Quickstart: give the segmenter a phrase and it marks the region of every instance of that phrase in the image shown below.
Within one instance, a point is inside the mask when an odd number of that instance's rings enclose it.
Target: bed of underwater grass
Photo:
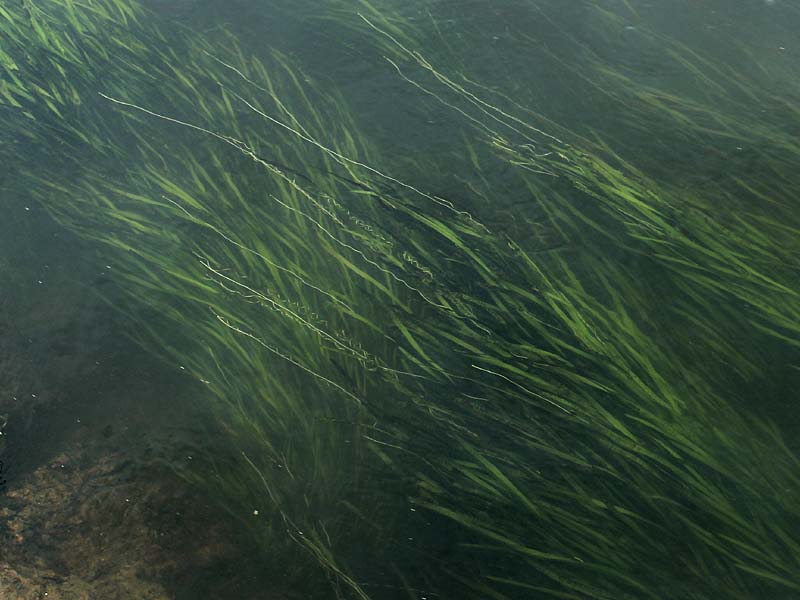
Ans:
[[[355,598],[415,597],[656,599],[789,598],[800,590],[800,464],[779,426],[743,391],[768,387],[776,372],[795,368],[800,318],[797,109],[787,98],[677,40],[639,26],[641,42],[681,75],[663,85],[603,54],[631,16],[593,9],[592,39],[577,39],[552,3],[512,3],[520,13],[576,52],[554,52],[531,37],[523,19],[508,35],[520,56],[535,56],[540,71],[563,74],[565,87],[601,95],[611,119],[559,124],[557,110],[539,111],[546,94],[521,76],[484,83],[457,59],[470,42],[441,32],[449,4],[436,4],[421,21],[386,4],[332,1],[309,8],[311,15],[410,90],[409,95],[453,129],[452,154],[428,158],[423,151],[398,157],[371,138],[343,91],[278,50],[256,59],[222,28],[202,34],[160,21],[129,0],[12,0],[0,6],[2,160],[61,224],[96,242],[131,300],[120,308],[141,344],[192,373],[218,397],[217,417],[198,442],[197,460],[178,469],[239,518],[294,588]],[[651,137],[653,154],[747,147],[748,170],[718,167],[720,175],[706,178],[701,164],[690,165],[679,179],[639,150]],[[440,170],[453,181],[458,194],[433,193],[429,185]],[[772,107],[767,117],[752,119],[755,105]]]

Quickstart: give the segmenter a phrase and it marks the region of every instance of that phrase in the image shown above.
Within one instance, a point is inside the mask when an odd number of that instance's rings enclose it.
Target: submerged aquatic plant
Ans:
[[[33,195],[66,226],[101,243],[132,302],[126,307],[141,343],[191,371],[219,400],[217,419],[189,476],[246,523],[268,552],[300,550],[324,567],[343,596],[367,597],[457,585],[459,596],[590,598],[748,598],[797,590],[800,555],[798,532],[798,462],[775,426],[730,398],[730,381],[759,380],[765,369],[740,345],[737,330],[746,322],[753,345],[796,344],[798,327],[797,222],[789,204],[797,182],[788,168],[797,151],[793,141],[782,136],[767,155],[778,179],[738,179],[684,190],[622,157],[612,138],[571,131],[470,79],[445,73],[423,54],[410,22],[361,1],[361,16],[330,5],[329,24],[358,33],[389,57],[388,69],[466,124],[459,168],[474,200],[460,202],[426,191],[423,161],[404,165],[402,178],[361,131],[344,98],[276,50],[266,62],[247,56],[233,36],[166,30],[128,0],[49,0],[0,6],[3,134],[21,148],[17,160]],[[674,97],[668,111],[650,89],[630,95],[630,81],[597,58],[582,69],[628,103],[628,116],[638,127],[654,114],[684,125],[689,140],[705,139],[710,119],[742,136],[774,134],[730,117],[732,109]],[[507,227],[497,219],[498,164],[514,175],[529,202],[510,211]],[[418,515],[451,525],[453,547],[442,547]],[[652,315],[653,301],[667,297],[665,314]],[[685,58],[687,69],[712,69],[699,59]],[[728,199],[735,211],[719,211],[719,198]]]

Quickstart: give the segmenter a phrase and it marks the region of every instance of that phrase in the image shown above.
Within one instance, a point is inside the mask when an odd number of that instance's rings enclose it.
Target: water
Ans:
[[[797,10],[789,1],[651,4],[646,2],[286,2],[271,0],[148,2],[143,14],[119,13],[129,2],[9,2],[2,28],[0,219],[0,591],[4,598],[692,598],[790,599],[800,594],[798,424],[792,401],[800,388],[798,234]]]

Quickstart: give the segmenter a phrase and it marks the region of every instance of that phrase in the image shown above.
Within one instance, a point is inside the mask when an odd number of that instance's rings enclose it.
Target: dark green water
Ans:
[[[0,106],[0,505],[0,598],[118,598],[504,598],[782,600],[800,597],[800,417],[800,203],[800,12],[790,1],[616,2],[289,2],[266,0],[151,2],[139,21],[78,9],[86,29],[73,27],[63,1],[9,2],[0,40],[4,89]],[[114,552],[108,568],[95,565],[129,541],[132,568]],[[81,48],[74,56],[46,39]],[[51,28],[41,38],[33,22]]]

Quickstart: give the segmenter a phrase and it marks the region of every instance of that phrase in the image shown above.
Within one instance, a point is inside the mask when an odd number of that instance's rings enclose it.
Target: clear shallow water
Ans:
[[[318,19],[323,9],[258,2],[187,3],[153,8],[205,35],[223,52],[234,44],[268,62],[275,48],[289,56],[297,79],[322,91],[308,107],[284,79],[290,111],[307,124],[323,113],[314,130],[333,146],[350,126],[372,142],[371,162],[394,179],[374,178],[388,201],[376,216],[347,194],[372,190],[374,171],[343,172],[336,164],[257,139],[258,155],[327,194],[325,172],[342,184],[340,203],[329,206],[342,219],[353,216],[355,260],[379,257],[393,243],[432,272],[395,271],[416,278],[404,287],[380,268],[371,277],[399,296],[376,293],[367,277],[343,286],[325,279],[324,260],[335,223],[299,238],[280,206],[252,215],[222,208],[213,226],[250,246],[260,240],[260,259],[273,262],[271,274],[249,255],[208,255],[222,262],[196,278],[249,301],[220,308],[213,294],[201,299],[212,311],[197,310],[188,290],[143,283],[153,273],[136,264],[178,265],[219,241],[217,231],[144,206],[141,229],[102,221],[100,203],[73,213],[57,210],[77,196],[26,198],[27,185],[38,180],[17,160],[2,174],[4,302],[3,350],[9,364],[5,460],[12,489],[58,454],[80,421],[92,430],[80,443],[112,437],[137,465],[166,464],[233,520],[225,535],[236,541],[252,597],[465,597],[553,597],[605,597],[792,598],[792,557],[770,564],[776,549],[759,547],[765,526],[781,531],[764,536],[789,549],[799,530],[791,505],[796,469],[779,444],[761,446],[756,419],[774,419],[793,453],[797,350],[790,324],[782,323],[773,337],[750,321],[762,305],[746,296],[749,268],[796,289],[796,245],[783,256],[752,254],[744,239],[733,268],[711,263],[732,289],[712,294],[700,278],[681,280],[657,261],[660,245],[641,247],[613,217],[598,212],[567,174],[539,176],[540,189],[612,232],[611,236],[588,224],[565,236],[512,161],[495,159],[451,95],[447,105],[412,82],[433,83],[420,63],[403,64],[404,81],[366,30]],[[668,216],[693,244],[704,242],[706,218],[742,234],[735,216],[767,218],[771,211],[746,204],[770,200],[789,229],[797,183],[789,134],[797,128],[793,26],[799,18],[786,4],[703,3],[679,10],[610,4],[598,7],[622,16],[611,24],[591,5],[426,3],[396,7],[437,70],[479,82],[480,96],[591,153],[616,154],[642,172],[625,172],[676,210]],[[510,239],[566,280],[566,272],[550,256],[562,256],[599,307],[609,304],[609,293],[591,272],[609,263],[625,270],[607,272],[649,343],[643,355],[684,358],[655,363],[657,396],[674,393],[683,406],[660,420],[661,434],[635,428],[633,446],[613,436],[619,419],[632,429],[642,420],[629,403],[596,394],[648,375],[643,362],[621,377],[619,353],[593,344],[556,309],[539,317],[564,340],[575,334],[583,345],[560,363],[545,353],[529,354],[545,335],[513,309],[489,309],[507,282],[540,293],[522,274],[517,255],[500,252]],[[158,168],[184,185],[208,189],[227,172],[259,212],[271,185],[238,150],[218,149],[163,118],[141,126]],[[471,257],[460,252],[391,202],[415,207],[405,183],[472,213],[497,238],[483,237],[425,197],[423,213],[459,225],[499,279],[477,279]],[[65,182],[147,190],[143,155],[123,163],[113,151],[102,164],[62,175]],[[34,171],[45,170],[64,133],[46,128],[34,141],[10,137]],[[559,394],[580,408],[599,401],[614,433],[548,413]],[[598,502],[639,511],[646,533],[617,517],[595,521],[603,539],[575,542]],[[174,97],[131,88],[127,99],[186,122],[205,122]],[[440,315],[415,287],[472,305],[451,328],[436,329]],[[353,302],[390,343],[380,342],[358,324],[338,335],[336,306]],[[236,137],[250,141],[250,132],[284,133],[238,106]],[[206,329],[208,322],[247,337],[244,355]],[[684,517],[694,525],[659,545],[662,522]],[[742,555],[697,534],[697,529],[746,541]],[[759,187],[767,177],[765,196],[729,196],[737,178]],[[104,107],[97,114],[111,124],[101,134],[119,145],[126,131]],[[71,233],[118,232],[126,251]],[[185,152],[213,176],[201,185],[188,179]],[[782,466],[755,485],[750,463],[773,460]],[[590,74],[602,66],[629,78],[621,88]],[[412,369],[418,381],[377,377],[381,368]],[[661,486],[681,510],[646,504]],[[323,103],[339,90],[353,123]],[[260,325],[291,314],[290,320],[252,343]],[[308,282],[336,290],[336,303],[308,291]],[[681,454],[694,471],[685,480],[669,461]],[[787,495],[761,513],[755,507],[778,489]],[[276,275],[277,258],[292,260],[293,278]],[[180,552],[175,555],[189,573],[206,567]],[[690,47],[689,66],[674,59],[675,43]],[[635,93],[644,88],[661,92],[656,108]],[[199,586],[166,597],[209,597]],[[497,117],[459,102],[494,128]],[[61,228],[44,214],[55,210],[73,226]],[[153,63],[147,86],[160,87],[158,63]],[[627,346],[597,323],[609,346]],[[239,82],[253,103],[264,93]],[[722,563],[690,558],[710,550]],[[172,536],[190,535],[193,523],[174,528]],[[656,490],[633,498],[633,487],[650,485]],[[466,337],[460,321],[487,336]],[[238,576],[224,570],[208,587]],[[237,42],[214,33],[224,23]],[[139,333],[145,349],[122,339]],[[589,303],[582,308],[585,321],[597,317]],[[696,483],[706,479],[719,486],[719,494]],[[352,361],[362,348],[379,356]],[[200,200],[212,206],[223,197],[212,193]],[[609,149],[587,143],[592,138],[606,139]],[[643,460],[661,466],[637,472]],[[603,565],[586,575],[583,564]]]

